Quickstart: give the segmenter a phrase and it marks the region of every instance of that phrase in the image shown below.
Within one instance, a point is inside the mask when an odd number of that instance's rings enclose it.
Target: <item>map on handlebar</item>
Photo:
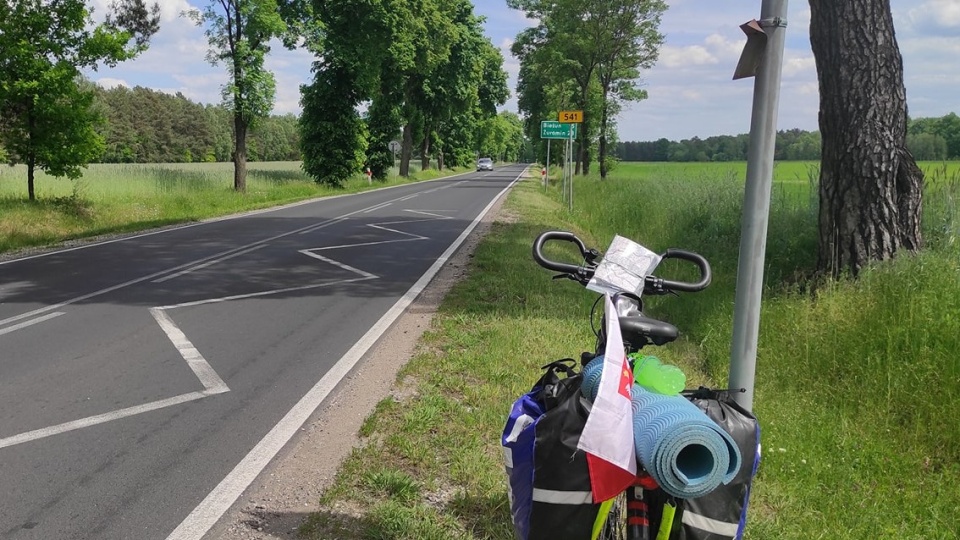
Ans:
[[[585,287],[590,290],[602,294],[606,293],[613,294],[620,292],[629,292],[641,296],[644,290],[645,278],[657,267],[662,259],[658,254],[631,240],[617,235],[604,255],[592,278]]]

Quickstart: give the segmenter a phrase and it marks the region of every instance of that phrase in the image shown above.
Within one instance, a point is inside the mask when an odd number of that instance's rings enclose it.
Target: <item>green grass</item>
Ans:
[[[530,259],[530,243],[539,232],[553,228],[573,230],[592,245],[604,248],[616,232],[658,250],[679,246],[704,253],[714,265],[715,281],[705,293],[650,300],[651,312],[680,326],[683,339],[656,354],[684,368],[690,384],[725,384],[729,361],[742,187],[742,174],[721,164],[695,169],[673,164],[619,164],[607,182],[577,178],[575,211],[566,211],[556,184],[545,192],[535,179],[518,185],[506,204],[519,223],[497,223],[472,258],[470,276],[447,295],[417,355],[402,371],[398,382],[411,398],[384,400],[364,426],[365,445],[355,450],[320,503],[325,508],[300,529],[303,538],[512,538],[498,437],[511,403],[535,381],[546,361],[576,354],[593,344],[587,317],[593,298],[570,281],[554,281]],[[754,407],[762,423],[764,455],[751,504],[748,539],[958,538],[960,498],[960,401],[955,398],[960,390],[960,253],[956,198],[960,184],[949,167],[929,182],[923,223],[930,247],[922,254],[867,268],[858,281],[808,282],[816,257],[816,212],[809,179],[779,177],[772,202]],[[660,272],[682,277],[682,268],[667,265]],[[380,472],[387,478],[371,485],[371,475]],[[799,166],[791,174],[809,175]]]
[[[347,193],[447,175],[452,171],[415,171],[409,180],[393,175],[384,183],[377,182],[370,186],[362,174],[348,181],[339,189],[318,185],[302,172],[299,162],[252,162],[248,164],[247,192],[242,195],[233,191],[233,165],[229,163],[159,164],[95,164],[86,169],[82,178],[75,180],[51,177],[38,171],[36,180],[37,201],[27,201],[26,170],[24,166],[0,167],[0,252],[108,233],[125,232],[225,215],[318,197]]]

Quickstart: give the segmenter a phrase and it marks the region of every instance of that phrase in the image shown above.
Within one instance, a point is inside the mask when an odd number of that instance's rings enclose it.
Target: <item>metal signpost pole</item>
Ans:
[[[566,144],[563,145],[562,178],[562,201],[566,203],[567,193],[567,175],[568,171],[567,164],[567,152],[568,150]]]
[[[544,182],[544,186],[545,190],[549,182],[550,159],[551,139],[547,139],[547,152],[546,167],[547,173],[546,178]]]
[[[735,400],[747,410],[752,410],[766,241],[769,215],[781,74],[786,28],[787,0],[762,0],[760,27],[767,36],[765,49],[756,73],[744,202],[738,276],[736,291],[729,388],[734,389],[744,388],[745,392],[733,394]]]
[[[573,209],[573,188],[574,190],[573,181],[573,154],[573,129],[570,130],[570,135],[568,139],[568,145],[570,149],[571,162],[570,165],[571,172],[570,177],[570,187],[569,210],[572,211]]]

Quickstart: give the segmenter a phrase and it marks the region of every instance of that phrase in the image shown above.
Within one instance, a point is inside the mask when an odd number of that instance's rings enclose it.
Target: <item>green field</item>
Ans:
[[[649,312],[677,324],[684,337],[657,355],[684,368],[690,384],[725,385],[728,371],[743,182],[735,170],[720,165],[620,164],[608,180],[577,179],[575,210],[567,211],[555,184],[545,191],[534,178],[519,185],[508,198],[505,215],[520,217],[497,223],[473,256],[470,275],[447,296],[418,354],[400,373],[398,398],[386,398],[364,425],[365,446],[354,451],[321,501],[322,508],[300,529],[303,538],[382,539],[511,539],[511,530],[499,438],[510,404],[535,381],[543,363],[587,350],[593,342],[587,318],[593,297],[570,281],[555,281],[530,259],[530,245],[537,233],[553,228],[573,230],[593,246],[604,248],[618,232],[657,250],[680,246],[703,253],[713,264],[715,280],[707,292],[650,300]],[[811,282],[816,248],[816,199],[808,197],[775,197],[772,205],[758,359],[755,410],[762,422],[764,454],[751,503],[747,539],[954,539],[960,529],[960,426],[954,421],[960,414],[960,278],[960,220],[955,219],[960,182],[940,179],[938,188],[928,191],[924,223],[928,246],[924,253],[867,268],[856,281]],[[804,183],[780,176],[779,187]],[[659,272],[679,272],[670,265]]]
[[[51,177],[39,172],[36,179],[37,201],[27,201],[26,167],[0,167],[0,252],[27,247],[53,244],[66,240],[110,233],[125,232],[219,216],[317,197],[354,192],[449,174],[455,171],[418,171],[418,166],[409,180],[392,175],[387,182],[370,186],[364,176],[358,175],[339,189],[318,185],[302,172],[299,162],[252,162],[248,164],[247,193],[240,194],[233,191],[233,163],[150,164],[95,164],[84,170],[84,176],[77,180]]]

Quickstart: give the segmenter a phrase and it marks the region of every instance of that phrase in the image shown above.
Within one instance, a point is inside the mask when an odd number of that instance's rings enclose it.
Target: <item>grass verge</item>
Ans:
[[[415,357],[401,370],[395,395],[381,402],[362,428],[365,443],[351,454],[315,513],[299,530],[304,539],[513,539],[499,445],[500,432],[511,403],[533,383],[547,361],[577,354],[593,345],[587,317],[593,298],[572,282],[555,282],[530,259],[530,244],[537,234],[552,227],[573,230],[591,245],[605,247],[616,232],[658,250],[679,246],[704,253],[714,265],[715,283],[704,293],[651,300],[651,312],[680,326],[683,340],[655,353],[685,370],[690,385],[725,382],[729,360],[742,185],[736,174],[678,173],[669,167],[620,165],[606,183],[593,178],[577,179],[575,211],[567,213],[555,185],[545,190],[535,179],[517,185],[505,207],[521,221],[495,224],[474,255],[470,277],[450,291]],[[960,427],[952,420],[960,414],[960,402],[952,398],[960,389],[960,253],[956,241],[956,206],[943,198],[957,189],[946,179],[929,196],[924,222],[931,247],[924,253],[866,269],[859,280],[823,283],[811,294],[808,279],[814,263],[816,243],[815,200],[801,181],[774,199],[769,233],[755,403],[763,428],[764,457],[751,504],[747,537],[754,539],[956,538],[960,527]],[[667,267],[658,272],[682,277],[680,268]]]

